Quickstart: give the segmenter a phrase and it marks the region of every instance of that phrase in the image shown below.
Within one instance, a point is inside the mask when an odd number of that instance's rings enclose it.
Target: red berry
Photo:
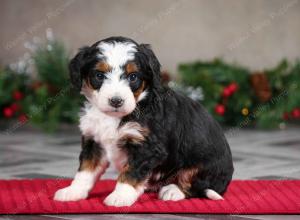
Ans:
[[[230,88],[226,87],[223,89],[222,95],[225,99],[226,98],[232,95],[232,92],[228,89]]]
[[[27,122],[28,118],[25,114],[21,114],[18,118],[19,122],[23,123]]]
[[[291,113],[293,117],[297,119],[300,118],[300,108],[297,108],[293,109],[292,113]]]
[[[225,106],[221,104],[217,104],[219,105],[216,105],[215,110],[215,112],[219,115],[223,116],[225,112]]]
[[[231,94],[236,92],[238,88],[238,84],[234,82],[228,85],[230,86],[227,87],[231,93]]]
[[[23,93],[21,93],[21,92],[17,90],[13,92],[13,98],[16,100],[21,100],[23,97]]]
[[[15,103],[11,104],[10,108],[15,112],[19,111],[21,108],[19,104]]]
[[[7,118],[11,118],[12,117],[14,113],[12,109],[8,107],[7,107],[3,109],[3,115]]]

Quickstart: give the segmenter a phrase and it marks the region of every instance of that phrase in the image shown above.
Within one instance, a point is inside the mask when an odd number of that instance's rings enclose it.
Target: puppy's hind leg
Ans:
[[[176,201],[180,200],[185,199],[186,196],[185,195],[179,187],[175,184],[171,184],[164,186],[160,189],[159,194],[159,198],[166,201],[167,200]]]
[[[190,168],[182,169],[177,172],[175,176],[176,177],[172,184],[167,185],[162,187],[159,192],[159,198],[163,200],[167,200],[176,201],[184,199],[190,197],[190,190],[192,182],[194,178],[197,174],[198,172],[198,168],[196,167],[192,167]]]
[[[64,188],[57,191],[54,196],[54,200],[61,201],[75,201],[87,198],[90,191],[93,187],[99,176],[103,174],[108,165],[107,161],[102,154],[100,146],[92,140],[86,140],[85,141],[83,137],[82,147],[83,147],[82,151],[80,155],[80,166],[70,186]]]
[[[206,197],[213,200],[219,200],[223,199],[222,196],[215,191],[211,189],[208,188],[209,186],[208,182],[206,181],[201,180],[198,175],[199,173],[199,167],[192,167],[190,168],[182,169],[177,172],[175,184],[170,184],[163,187],[161,189],[159,193],[159,198],[163,200],[169,200],[176,201],[187,198],[196,197]]]

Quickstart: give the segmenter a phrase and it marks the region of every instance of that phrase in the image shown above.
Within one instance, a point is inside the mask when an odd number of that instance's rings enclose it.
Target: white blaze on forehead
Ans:
[[[127,62],[134,59],[134,54],[137,50],[135,44],[128,42],[110,42],[112,43],[105,42],[101,42],[97,47],[100,51],[102,53],[97,56],[100,58],[104,58],[109,65],[113,68],[117,68],[123,66]]]
[[[104,80],[100,90],[95,92],[95,100],[97,106],[101,111],[105,112],[109,112],[113,111],[111,105],[110,107],[109,101],[112,97],[117,96],[121,97],[124,101],[124,103],[119,109],[120,115],[128,114],[133,111],[136,106],[136,103],[133,92],[132,92],[128,81],[126,77],[121,77],[124,73],[124,65],[129,61],[133,60],[137,49],[135,44],[130,42],[100,42],[97,47],[99,50],[98,58],[103,59],[111,68],[111,70],[105,74],[106,79]]]

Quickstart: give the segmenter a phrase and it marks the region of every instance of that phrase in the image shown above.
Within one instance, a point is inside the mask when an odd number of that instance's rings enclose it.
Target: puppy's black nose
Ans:
[[[121,97],[117,96],[115,96],[110,99],[109,100],[109,104],[113,107],[117,108],[122,106],[124,102],[124,101]]]

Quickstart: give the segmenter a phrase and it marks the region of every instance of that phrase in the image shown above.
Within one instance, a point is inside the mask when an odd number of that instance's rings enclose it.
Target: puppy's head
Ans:
[[[160,80],[160,65],[149,45],[139,44],[130,39],[122,37],[112,37],[100,41],[89,47],[82,48],[76,56],[71,61],[69,67],[71,81],[74,87],[81,91],[81,93],[85,95],[89,102],[103,112],[111,116],[122,117],[129,114],[135,109],[138,102],[146,98],[149,93],[153,92],[161,87]]]

